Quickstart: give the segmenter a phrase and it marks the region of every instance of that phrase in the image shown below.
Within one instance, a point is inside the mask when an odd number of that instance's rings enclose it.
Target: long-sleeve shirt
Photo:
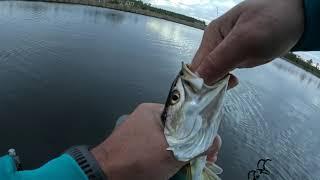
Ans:
[[[7,155],[0,158],[0,179],[3,180],[61,180],[89,180],[85,174],[74,159],[70,156],[66,154],[61,155],[61,156],[54,159],[48,162],[41,167],[37,169],[33,170],[17,171],[15,160],[11,156]]]
[[[304,32],[301,38],[294,48],[291,50],[296,51],[319,51],[320,49],[320,0],[304,0],[304,13],[305,19],[304,28]]]

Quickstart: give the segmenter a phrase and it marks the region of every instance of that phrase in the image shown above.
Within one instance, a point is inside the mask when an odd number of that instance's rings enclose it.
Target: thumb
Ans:
[[[245,54],[247,48],[243,41],[247,38],[246,37],[235,35],[239,33],[230,32],[228,36],[212,51],[201,61],[201,63],[195,71],[204,79],[205,83],[210,85],[221,79],[225,76],[231,71],[238,67],[241,62],[241,60],[246,59]]]

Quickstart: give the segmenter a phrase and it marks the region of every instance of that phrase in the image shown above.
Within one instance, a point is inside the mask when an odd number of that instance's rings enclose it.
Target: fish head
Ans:
[[[165,124],[173,128],[172,130],[176,129],[178,124],[184,122],[184,118],[192,116],[195,113],[194,109],[199,107],[197,103],[196,104],[198,98],[197,94],[204,84],[203,79],[199,78],[193,73],[189,70],[188,65],[182,63],[182,69],[172,84],[165,106],[165,108],[162,114],[162,119]]]
[[[212,86],[208,86],[204,83],[203,79],[199,77],[189,69],[187,65],[182,64],[182,69],[172,84],[161,118],[165,125],[164,134],[169,145],[168,150],[172,150],[177,159],[183,161],[188,161],[206,151],[212,144],[214,136],[217,132],[220,122],[219,117],[222,105],[222,102],[228,83],[229,76]]]

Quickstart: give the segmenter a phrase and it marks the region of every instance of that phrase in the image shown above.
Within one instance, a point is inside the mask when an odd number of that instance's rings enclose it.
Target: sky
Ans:
[[[144,0],[144,2],[146,2],[150,3],[154,6],[179,13],[194,17],[209,22],[213,19],[217,17],[217,15],[221,15],[228,10],[240,2],[242,1],[240,0]]]
[[[194,17],[205,21],[208,23],[209,22],[217,17],[222,15],[230,9],[239,3],[243,1],[241,0],[142,0],[145,2],[151,3],[153,6],[165,9],[171,11]],[[302,58],[307,60],[311,59],[315,62],[316,62],[320,63],[320,52],[298,52],[297,54],[301,56]]]

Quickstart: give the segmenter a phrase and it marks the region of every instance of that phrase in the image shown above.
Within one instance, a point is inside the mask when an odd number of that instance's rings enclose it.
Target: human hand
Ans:
[[[205,30],[201,44],[192,62],[191,69],[199,74],[203,78],[207,84],[211,84],[220,79],[228,73],[236,68],[245,68],[252,67],[264,64],[286,53],[296,44],[303,32],[304,26],[303,0],[246,0],[235,7],[222,16],[210,23]],[[236,80],[233,76],[230,81],[231,86]]]
[[[98,161],[102,169],[110,179],[122,180],[123,179],[149,179],[158,180],[168,179],[178,172],[186,163],[177,161],[171,152],[166,150],[168,146],[163,131],[164,133],[162,122],[160,117],[163,110],[163,105],[159,104],[142,104],[135,109],[122,124],[120,124],[106,140],[91,151]],[[216,137],[212,146],[206,153],[209,161],[216,161],[218,151],[221,145],[221,137]]]

